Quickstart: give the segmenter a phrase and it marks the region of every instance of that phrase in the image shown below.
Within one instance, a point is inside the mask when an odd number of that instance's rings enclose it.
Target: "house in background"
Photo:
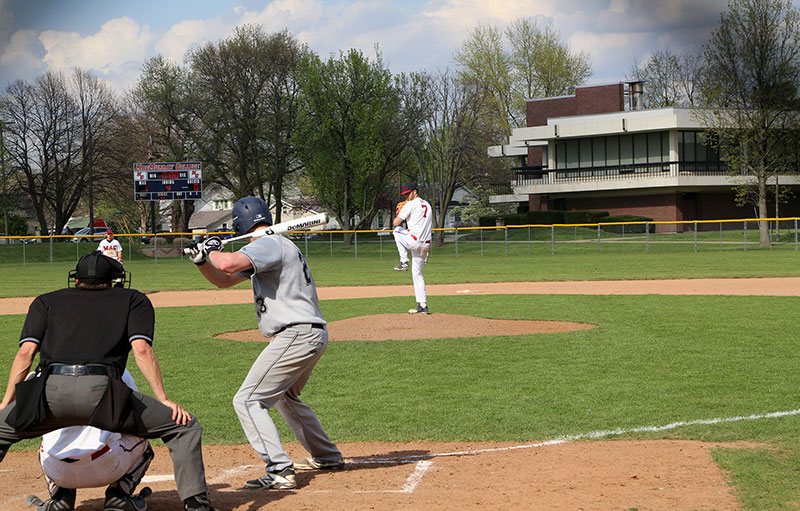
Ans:
[[[193,232],[197,233],[217,231],[232,231],[232,208],[235,202],[230,196],[230,192],[222,189],[213,189],[204,197],[197,201],[194,213],[189,222],[189,229]],[[302,201],[282,200],[281,221],[288,221],[320,212],[303,206]],[[310,230],[337,229],[339,225],[331,218],[332,222],[325,226],[314,227]],[[272,202],[270,209],[273,219],[277,218],[276,211],[276,205]]]
[[[632,214],[649,217],[657,221],[707,220],[733,218],[751,218],[757,215],[751,207],[738,207],[735,202],[735,178],[729,175],[727,166],[715,149],[704,142],[704,129],[690,108],[676,107],[649,109],[642,108],[643,81],[605,85],[578,87],[573,95],[527,101],[527,127],[514,129],[507,144],[489,147],[489,157],[507,157],[516,159],[510,193],[492,195],[491,203],[517,203],[522,211],[551,210],[604,210],[611,215]],[[781,216],[800,216],[800,204],[795,200],[779,206]],[[780,175],[778,184],[800,191],[800,176]],[[659,231],[691,229],[691,225],[658,225]]]

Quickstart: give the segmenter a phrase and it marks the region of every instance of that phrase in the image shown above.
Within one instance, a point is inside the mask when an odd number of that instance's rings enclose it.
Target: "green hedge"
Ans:
[[[509,214],[479,217],[479,225],[482,227],[495,226],[497,218],[503,218],[503,225],[521,225],[538,224],[547,225],[564,223],[564,217],[565,211],[559,210],[551,210],[547,211],[530,211],[520,214]]]
[[[623,233],[623,227],[625,234],[640,234],[645,233],[646,225],[644,224],[637,224],[633,225],[601,225],[601,229],[608,232],[619,233]],[[601,222],[605,223],[622,222],[653,222],[653,219],[647,217],[635,215],[618,215],[614,216],[609,216],[602,219]],[[651,233],[655,232],[655,225],[651,224],[649,227]]]
[[[609,216],[608,211],[582,210],[573,210],[564,212],[564,223],[569,224],[576,224],[597,223],[605,221],[605,218]]]

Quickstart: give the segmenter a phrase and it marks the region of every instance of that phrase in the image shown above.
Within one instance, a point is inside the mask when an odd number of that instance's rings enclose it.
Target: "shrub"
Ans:
[[[530,211],[525,214],[526,216],[525,224],[533,224],[548,225],[565,223],[564,218],[564,210],[550,210],[548,211]]]
[[[610,214],[606,211],[578,210],[564,212],[564,223],[569,224],[587,224],[603,222]]]
[[[601,229],[608,232],[619,233],[623,233],[623,226],[625,234],[638,234],[645,233],[646,224],[636,224],[634,225],[601,225]],[[652,222],[654,219],[636,215],[617,215],[615,216],[609,216],[602,219],[601,222],[605,223],[620,222]],[[649,225],[651,233],[655,232],[655,224]]]
[[[188,247],[194,241],[190,238],[182,237],[175,237],[171,242],[173,246],[182,247]]]

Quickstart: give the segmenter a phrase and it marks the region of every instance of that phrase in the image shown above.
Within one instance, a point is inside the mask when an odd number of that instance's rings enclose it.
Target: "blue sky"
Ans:
[[[594,73],[589,83],[619,82],[629,72],[634,58],[643,61],[653,52],[667,47],[678,52],[699,47],[717,24],[726,0],[304,0],[0,0],[0,88],[4,89],[14,78],[30,79],[50,69],[68,71],[76,66],[93,71],[121,92],[135,82],[145,58],[159,54],[181,64],[186,51],[203,43],[228,37],[236,26],[246,23],[261,23],[270,33],[287,28],[321,56],[356,47],[372,57],[377,43],[390,70],[395,73],[426,69],[432,71],[453,66],[452,55],[478,23],[502,26],[520,17],[532,17],[541,25],[553,23],[573,50],[588,51]]]

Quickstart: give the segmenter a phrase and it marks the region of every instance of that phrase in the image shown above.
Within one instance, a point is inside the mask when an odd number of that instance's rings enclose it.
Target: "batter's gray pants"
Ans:
[[[300,393],[307,383],[317,362],[327,347],[328,338],[327,329],[313,327],[309,324],[292,325],[277,334],[256,360],[233,400],[233,404],[248,441],[265,463],[267,472],[278,472],[292,465],[292,461],[281,445],[277,429],[268,412],[273,406],[282,416],[304,448],[314,457],[323,461],[338,461],[342,459],[341,453],[325,432],[313,410],[299,399]]]
[[[25,431],[16,431],[4,421],[15,405],[16,401],[0,411],[0,461],[4,458],[10,446],[22,439],[36,437],[63,427],[87,424],[106,388],[109,376],[99,375],[72,376],[68,375],[49,375],[44,388],[49,410],[45,420]],[[202,428],[194,417],[186,426],[177,425],[172,418],[172,410],[152,397],[133,391],[133,397],[138,403],[136,414],[143,429],[135,435],[146,438],[161,438],[168,447],[173,463],[176,484],[180,498],[185,499],[207,491],[201,446]]]

